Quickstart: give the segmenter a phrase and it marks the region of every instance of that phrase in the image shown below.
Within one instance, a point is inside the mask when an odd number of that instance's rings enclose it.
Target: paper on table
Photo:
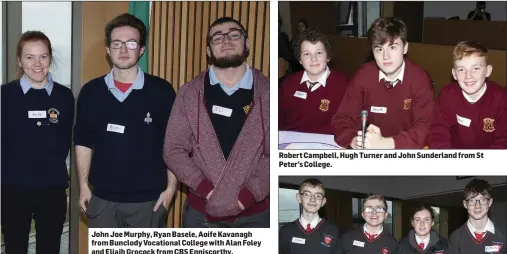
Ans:
[[[309,133],[305,133],[290,131],[279,131],[279,149],[339,149],[341,148],[334,140],[334,135],[319,134]]]

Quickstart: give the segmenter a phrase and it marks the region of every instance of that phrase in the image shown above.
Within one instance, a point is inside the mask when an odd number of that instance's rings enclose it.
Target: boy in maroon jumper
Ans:
[[[492,74],[492,66],[488,64],[487,58],[488,50],[482,45],[478,43],[465,41],[457,44],[453,52],[454,66],[452,73],[456,81],[444,87],[440,92],[438,101],[434,109],[433,120],[430,131],[428,142],[429,148],[458,149],[507,149],[507,90],[495,83],[485,80]]]
[[[362,148],[363,142],[361,128],[361,110],[368,110],[368,126],[365,133],[364,148],[373,149],[389,149],[424,148],[431,121],[433,106],[433,91],[430,79],[424,70],[408,59],[403,56],[408,52],[407,31],[406,25],[400,20],[393,18],[377,18],[368,31],[368,37],[371,42],[375,60],[361,66],[352,79],[340,106],[332,119],[336,143],[343,147]]]
[[[304,71],[297,72],[285,78],[280,86],[279,93],[279,130],[295,131],[309,133],[332,134],[331,118],[340,104],[349,81],[347,76],[341,72],[329,69],[327,65],[330,59],[331,48],[331,44],[321,32],[314,30],[305,30],[297,40],[295,44],[295,53],[297,58],[304,68]]]

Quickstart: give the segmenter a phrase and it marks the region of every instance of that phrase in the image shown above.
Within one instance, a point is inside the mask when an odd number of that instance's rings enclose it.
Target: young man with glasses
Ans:
[[[474,179],[465,186],[463,205],[468,212],[468,219],[466,223],[451,234],[450,239],[450,245],[451,253],[461,254],[492,253],[507,253],[505,246],[506,240],[506,230],[497,226],[489,219],[488,214],[489,210],[493,203],[492,189],[490,185],[487,181],[480,179]]]
[[[136,228],[165,227],[168,207],[176,191],[177,181],[175,177],[167,168],[162,157],[163,141],[167,123],[176,94],[170,83],[162,79],[143,72],[137,64],[144,51],[146,43],[146,28],[142,21],[130,14],[123,14],[110,21],[105,28],[106,40],[106,51],[112,63],[113,67],[110,73],[90,81],[82,87],[78,100],[76,123],[74,133],[74,138],[80,187],[80,205],[82,212],[88,216],[88,227],[93,228],[107,228],[128,227]],[[93,187],[93,194],[90,185]]]
[[[180,88],[169,121],[164,146],[164,158],[169,168],[190,189],[183,210],[183,228],[221,227],[247,228],[269,228],[269,80],[258,70],[249,66],[246,62],[249,52],[249,42],[246,29],[236,20],[229,17],[222,17],[213,22],[208,30],[206,51],[212,66]]]
[[[378,195],[371,195],[363,200],[363,208],[361,214],[366,223],[361,227],[348,232],[344,234],[341,240],[342,254],[366,254],[379,253],[386,254],[393,253],[396,246],[397,242],[391,235],[383,230],[383,222],[388,216],[388,209],[385,197]]]
[[[296,198],[302,209],[301,215],[299,219],[283,226],[280,230],[279,237],[279,254],[309,254],[307,253],[317,254],[325,253],[330,254],[340,253],[340,248],[338,247],[339,239],[339,232],[337,226],[319,217],[318,211],[324,206],[326,202],[324,185],[319,179],[311,178],[301,182]]]

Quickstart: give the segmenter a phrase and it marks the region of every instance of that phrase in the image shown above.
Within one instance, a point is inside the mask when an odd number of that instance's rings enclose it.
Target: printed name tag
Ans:
[[[488,253],[495,253],[500,251],[500,246],[485,246],[485,252]]]
[[[460,116],[459,115],[455,115],[457,116],[457,122],[461,125],[468,127],[470,127],[471,120]]]
[[[212,109],[212,113],[224,116],[229,117],[232,115],[232,111],[234,111],[231,109],[219,106],[213,105]]]
[[[353,245],[356,246],[360,247],[364,247],[365,243],[360,241],[354,240]]]
[[[294,95],[294,96],[302,99],[306,99],[307,98],[307,94],[306,92],[296,91]]]
[[[47,116],[46,111],[28,111],[28,118],[46,118]]]
[[[378,113],[385,114],[387,113],[387,108],[385,107],[381,107],[371,106],[370,112],[374,113]]]
[[[115,132],[118,133],[123,134],[125,129],[125,126],[118,125],[114,124],[108,124],[107,127],[107,131],[111,132]]]
[[[301,244],[305,244],[306,239],[299,238],[297,237],[293,237],[292,240],[293,243]]]

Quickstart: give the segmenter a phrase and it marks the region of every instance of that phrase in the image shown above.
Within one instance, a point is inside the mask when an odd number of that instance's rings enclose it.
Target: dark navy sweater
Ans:
[[[19,79],[1,86],[1,143],[2,147],[1,156],[1,179],[2,185],[29,187],[68,187],[68,177],[66,161],[71,145],[72,129],[74,114],[74,98],[71,90],[55,82],[50,96],[45,89],[29,89],[27,93],[23,93]],[[43,118],[29,118],[29,112],[45,112]]]
[[[170,83],[160,78],[144,73],[144,87],[138,91],[134,89],[123,102],[118,101],[109,90],[103,76],[90,81],[83,86],[78,99],[76,125],[74,131],[74,139],[75,145],[84,146],[94,150],[89,175],[89,182],[92,186],[94,195],[109,201],[120,202],[146,202],[158,199],[159,195],[167,186],[167,168],[162,156],[164,139],[167,123],[175,97],[175,92]],[[124,127],[123,133],[111,131],[108,127],[114,125]]]

